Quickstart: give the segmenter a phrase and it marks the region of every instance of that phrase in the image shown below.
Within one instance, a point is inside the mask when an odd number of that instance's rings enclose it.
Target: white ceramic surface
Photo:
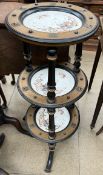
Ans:
[[[54,116],[55,122],[55,132],[58,132],[64,130],[68,125],[70,121],[70,115],[68,111],[65,107],[61,108],[58,108],[57,107],[56,112]],[[36,116],[36,122],[38,127],[47,132],[48,132],[49,116],[46,108],[40,108],[37,113]]]
[[[31,29],[42,32],[55,33],[61,32],[65,32],[74,30],[79,29],[82,25],[82,21],[76,16],[72,14],[64,12],[58,11],[41,11],[39,12],[33,13],[24,18],[23,22],[24,26],[25,26]]]
[[[56,92],[55,90],[56,96],[61,96],[66,94],[70,92],[73,88],[75,84],[75,80],[73,76],[67,71],[60,68],[56,68],[55,72],[56,82]],[[47,96],[47,90],[48,74],[48,68],[45,68],[37,72],[32,76],[31,81],[31,86],[34,91],[41,95],[46,96]]]

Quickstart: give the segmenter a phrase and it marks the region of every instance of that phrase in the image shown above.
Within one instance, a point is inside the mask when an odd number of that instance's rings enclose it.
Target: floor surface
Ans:
[[[103,122],[103,107],[101,110],[95,129],[90,130],[90,125],[96,104],[97,99],[103,75],[103,57],[101,57],[93,84],[92,88],[90,92],[86,92],[84,96],[76,103],[80,111],[80,125],[76,133],[69,139],[63,142],[56,145],[56,147],[54,159],[54,163],[50,175],[68,175],[66,174],[73,175],[103,175],[103,134],[99,135],[100,136],[95,136],[96,131],[102,126]],[[4,169],[10,173],[10,175],[47,175],[44,171],[47,159],[48,153],[48,145],[35,139],[31,138],[20,133],[11,125],[4,125],[0,127],[0,133],[5,132],[6,136],[4,143],[0,151],[0,167]],[[7,98],[8,104],[8,110],[4,111],[9,115],[18,118],[22,124],[23,127],[25,127],[25,123],[22,119],[29,105],[19,94],[16,85],[12,86],[10,83],[11,78],[10,75],[7,79],[7,85],[2,85]],[[82,65],[82,69],[86,74],[89,80],[95,54],[95,52],[91,52],[83,51],[82,62],[81,60]],[[74,51],[71,47],[71,55],[73,55]]]

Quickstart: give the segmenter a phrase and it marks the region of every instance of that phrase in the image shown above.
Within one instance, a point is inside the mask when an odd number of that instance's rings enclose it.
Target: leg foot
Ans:
[[[103,125],[96,134],[96,136],[97,136],[103,132]]]
[[[90,128],[91,129],[95,128],[94,127],[94,125],[93,127],[91,123]]]
[[[2,146],[5,138],[5,134],[3,132],[0,136],[0,148]]]
[[[55,147],[55,144],[49,144],[49,153],[47,163],[45,170],[45,172],[50,173],[48,172],[52,172],[51,171],[53,160]]]
[[[12,78],[11,84],[14,85],[15,85],[15,78],[14,74],[11,74]]]
[[[11,85],[15,85],[15,82],[13,81],[11,81]]]
[[[54,151],[49,151],[49,154],[47,163],[45,171],[46,172],[48,173],[51,172],[52,162],[53,164]]]
[[[25,121],[26,116],[24,116],[23,119]]]

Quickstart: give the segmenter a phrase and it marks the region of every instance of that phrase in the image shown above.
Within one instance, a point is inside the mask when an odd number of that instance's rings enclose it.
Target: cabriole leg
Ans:
[[[55,148],[55,144],[49,144],[49,152],[48,159],[45,171],[48,173],[51,172],[51,169],[53,161],[54,154]]]

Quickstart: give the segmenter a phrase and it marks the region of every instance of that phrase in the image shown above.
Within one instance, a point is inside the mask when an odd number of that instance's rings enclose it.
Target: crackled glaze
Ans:
[[[66,94],[70,92],[73,88],[75,84],[75,80],[73,76],[67,71],[60,68],[56,68],[55,72],[56,86],[56,92],[55,90],[56,96],[61,96]],[[46,96],[47,96],[47,90],[48,74],[48,69],[46,68],[43,69],[35,73],[31,78],[31,86],[34,91],[41,95]]]
[[[54,116],[55,122],[55,132],[59,132],[65,129],[68,125],[70,121],[70,114],[66,108],[64,107],[62,108],[58,108],[57,107],[56,112]],[[42,129],[42,130],[47,132],[49,131],[48,127],[49,123],[49,116],[46,108],[40,108],[37,113],[36,116],[36,122],[38,127]]]
[[[82,25],[82,21],[76,16],[72,14],[60,11],[41,11],[39,12],[33,13],[24,18],[23,22],[24,26],[25,26],[31,29],[42,32],[55,33],[61,32],[65,32],[79,29]]]

